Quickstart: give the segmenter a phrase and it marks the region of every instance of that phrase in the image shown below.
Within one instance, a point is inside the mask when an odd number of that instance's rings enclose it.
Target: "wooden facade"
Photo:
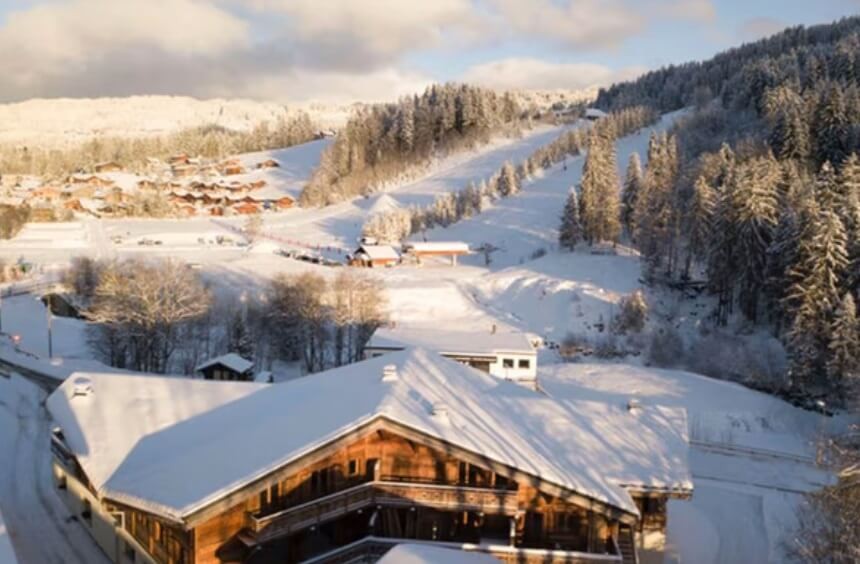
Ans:
[[[620,547],[620,536],[638,526],[665,528],[665,496],[636,497],[644,519],[582,495],[543,482],[538,478],[383,419],[348,434],[226,496],[179,521],[106,499],[101,501],[109,512],[122,514],[122,533],[134,539],[137,549],[147,552],[141,560],[172,564],[205,564],[227,562],[296,562],[320,557],[321,561],[341,561],[339,554],[361,550],[368,556],[397,540],[479,545],[506,562],[628,562]],[[55,458],[63,455],[63,467],[71,469],[70,477],[87,482],[79,466],[63,448],[55,450]]]

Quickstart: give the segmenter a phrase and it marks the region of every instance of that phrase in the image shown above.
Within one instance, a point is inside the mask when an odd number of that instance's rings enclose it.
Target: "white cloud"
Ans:
[[[311,51],[328,51],[348,60],[381,61],[387,62],[401,57],[404,52],[439,47],[450,41],[474,38],[485,25],[474,9],[471,0],[435,0],[428,2],[412,2],[400,0],[276,0],[253,0],[252,5],[259,10],[272,12],[286,16],[285,24],[289,29],[289,37]]]
[[[103,62],[113,60],[118,52],[124,52],[133,62],[135,53],[180,58],[215,57],[241,47],[247,43],[248,25],[244,21],[209,3],[189,0],[72,0],[64,2],[49,3],[10,13],[0,31],[0,76],[4,76],[5,88],[26,92],[53,76],[75,76],[81,73],[95,71],[93,79],[99,81],[98,70]]]
[[[445,60],[463,49],[527,43],[549,45],[562,52],[616,48],[656,18],[707,21],[713,17],[711,0],[435,0],[427,2],[396,0],[36,0],[15,6],[0,23],[0,101],[37,97],[121,96],[131,94],[178,94],[202,97],[213,95],[284,99],[367,97],[375,99],[388,92],[387,98],[425,85],[428,77],[405,69],[405,62],[413,54],[430,54]],[[596,65],[556,65],[528,59],[510,59],[474,68],[469,74],[491,83],[576,86],[613,80],[622,75]],[[491,68],[505,76],[491,77]],[[511,68],[523,74],[517,80]],[[554,77],[553,69],[565,71]]]
[[[658,12],[663,15],[678,20],[683,20],[704,23],[710,23],[716,20],[716,10],[714,5],[711,0],[666,0],[659,5]]]
[[[754,41],[771,35],[784,29],[788,25],[775,18],[765,17],[755,17],[744,22],[739,31],[739,36],[743,41],[748,42]]]
[[[540,40],[549,40],[568,48],[600,49],[617,47],[626,39],[645,28],[646,19],[634,9],[620,0],[567,0],[560,2],[553,0],[488,0],[500,20],[497,25],[510,35],[518,35]]]
[[[630,79],[642,73],[646,69],[639,67],[632,67],[616,71],[602,65],[587,63],[557,63],[531,58],[509,58],[473,66],[462,75],[462,80],[492,88],[505,89],[527,89],[531,90],[562,89],[578,90],[596,86],[604,86],[620,80]]]
[[[293,69],[277,74],[258,74],[238,85],[224,83],[213,85],[201,94],[206,97],[243,97],[279,101],[302,102],[314,101],[330,103],[347,103],[359,100],[367,102],[391,101],[401,96],[421,91],[433,82],[430,78],[418,73],[408,72],[391,67],[357,75],[336,71],[319,71],[303,69]]]

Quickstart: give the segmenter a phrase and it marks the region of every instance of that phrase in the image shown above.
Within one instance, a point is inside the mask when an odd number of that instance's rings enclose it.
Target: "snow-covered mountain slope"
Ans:
[[[362,102],[358,101],[350,104],[335,104],[314,101],[290,104],[244,99],[198,99],[186,96],[141,95],[116,98],[68,98],[32,99],[21,102],[0,104],[0,144],[38,145],[42,148],[70,146],[100,136],[144,137],[168,134],[183,129],[212,124],[239,131],[247,131],[263,121],[273,122],[279,118],[295,116],[299,112],[305,112],[321,129],[339,129]],[[594,99],[597,90],[587,89],[582,91],[566,90],[526,91],[513,92],[514,96],[523,107],[547,108],[558,102],[567,104]]]
[[[313,104],[287,106],[270,102],[236,99],[215,99],[203,100],[182,96],[133,96],[125,98],[69,99],[34,99],[16,103],[0,104],[0,142],[47,147],[62,147],[72,145],[99,136],[142,137],[162,135],[197,126],[215,124],[232,130],[247,131],[263,121],[273,122],[282,117],[292,117],[304,110],[322,129],[339,128],[350,115],[353,106]]]

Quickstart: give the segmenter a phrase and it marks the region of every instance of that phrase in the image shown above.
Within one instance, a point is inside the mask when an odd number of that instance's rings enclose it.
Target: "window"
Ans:
[[[126,542],[125,541],[123,551],[126,561],[134,563],[136,560],[136,553],[134,547],[130,543]]]
[[[92,509],[90,501],[87,499],[83,499],[83,509],[81,513],[81,517],[89,524],[92,525]]]
[[[520,359],[518,363],[518,367],[521,369],[529,369],[530,367],[530,360],[526,359]]]
[[[509,358],[505,358],[504,360],[503,358],[503,367],[506,368],[514,368],[514,360]]]
[[[358,473],[359,467],[358,460],[354,459],[348,461],[348,476],[354,476]]]
[[[66,490],[67,488],[67,479],[65,475],[62,475],[58,477],[57,482],[57,488],[60,490]]]
[[[377,458],[372,458],[367,460],[365,467],[365,473],[366,479],[371,480],[376,479],[376,472],[379,461]]]

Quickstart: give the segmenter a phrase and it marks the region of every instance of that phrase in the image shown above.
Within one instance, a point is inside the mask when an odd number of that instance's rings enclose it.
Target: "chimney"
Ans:
[[[93,394],[93,388],[92,383],[90,379],[85,377],[78,377],[73,381],[72,398],[80,396],[85,397],[89,396]]]
[[[633,413],[638,412],[641,408],[641,403],[639,399],[635,398],[630,398],[627,403],[627,408],[628,412]]]
[[[433,404],[431,410],[431,414],[435,420],[436,419],[441,422],[449,422],[449,412],[448,407],[446,403],[440,401]]]
[[[397,366],[393,364],[383,366],[382,381],[385,382],[394,382],[398,380]]]
[[[491,326],[491,334],[496,334],[497,328],[496,324],[494,322]]]

